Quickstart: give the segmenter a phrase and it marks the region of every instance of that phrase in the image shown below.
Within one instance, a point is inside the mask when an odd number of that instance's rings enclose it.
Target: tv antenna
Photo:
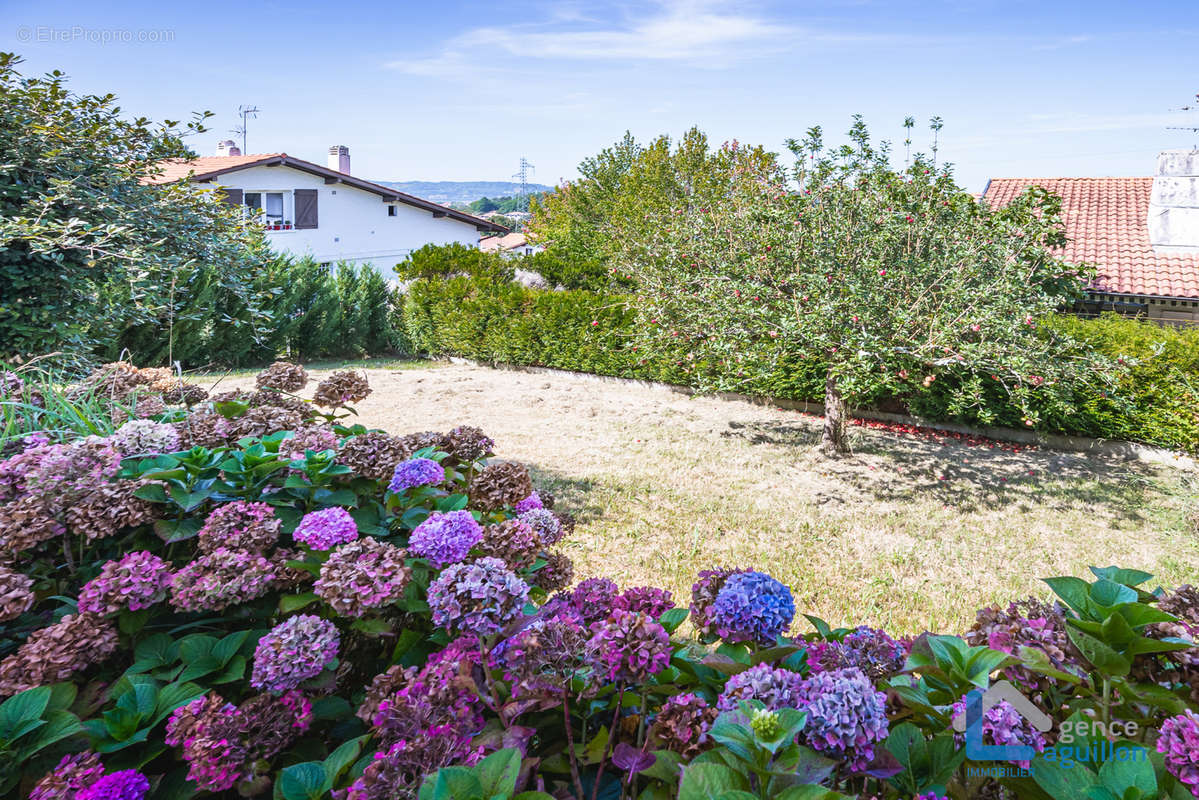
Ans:
[[[256,118],[260,110],[257,106],[248,104],[239,105],[238,112],[241,120],[240,125],[230,131],[236,135],[240,135],[242,142],[242,155],[248,154],[247,141],[248,119],[252,118]]]
[[[527,158],[522,156],[520,159],[518,172],[511,176],[520,180],[519,196],[525,198],[524,204],[527,210],[528,204],[528,178],[530,173],[535,171],[535,167],[528,162]]]
[[[1199,93],[1197,93],[1194,100],[1190,104],[1169,110],[1173,112],[1179,112],[1185,114],[1189,112],[1199,112]],[[1175,130],[1188,131],[1195,135],[1199,135],[1199,116],[1197,116],[1193,125],[1175,126],[1167,126],[1166,130]]]

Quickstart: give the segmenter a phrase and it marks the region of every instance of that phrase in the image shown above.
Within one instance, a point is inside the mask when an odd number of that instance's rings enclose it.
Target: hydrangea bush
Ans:
[[[519,463],[493,460],[494,443],[476,427],[398,436],[347,424],[345,404],[370,394],[358,373],[340,373],[318,385],[318,406],[291,394],[308,382],[302,367],[279,362],[262,374],[256,391],[205,395],[173,379],[137,404],[146,413],[111,436],[59,442],[32,430],[0,462],[0,796],[46,800],[171,800],[199,796],[351,800],[438,798],[598,798],[819,797],[869,800],[1126,797],[1132,780],[1146,798],[1199,796],[1199,591],[1187,586],[1165,593],[1134,569],[1094,568],[1092,579],[1050,578],[1053,595],[981,609],[970,632],[904,637],[865,625],[837,629],[812,616],[801,622],[789,587],[766,570],[715,565],[696,576],[688,607],[661,588],[574,574],[564,552],[575,523]],[[968,693],[1005,679],[1054,717],[1055,728],[1041,732],[1005,700],[988,706],[981,722],[983,744],[1028,746],[1001,781],[978,772],[959,730]],[[1097,721],[1119,726],[1112,745],[1141,748],[1144,765],[1111,771],[1076,757],[1068,770],[1059,754]],[[156,386],[156,372],[109,364],[90,379],[94,386]]]

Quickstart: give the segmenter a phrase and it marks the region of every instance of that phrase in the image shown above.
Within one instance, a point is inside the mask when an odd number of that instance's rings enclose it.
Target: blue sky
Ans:
[[[862,113],[877,136],[901,142],[903,117],[944,119],[942,156],[955,163],[960,182],[977,191],[991,176],[1150,175],[1157,150],[1195,144],[1199,137],[1165,127],[1186,124],[1187,116],[1170,112],[1199,93],[1199,19],[1194,0],[1044,0],[725,2],[697,0],[616,3],[509,0],[502,2],[285,2],[176,4],[169,1],[120,3],[0,0],[0,48],[22,54],[25,72],[66,71],[77,91],[116,93],[130,114],[183,119],[193,110],[214,110],[213,131],[192,143],[204,155],[236,124],[237,105],[252,102],[263,110],[250,127],[250,151],[281,151],[320,162],[329,144],[349,145],[355,175],[382,180],[507,180],[523,154],[536,166],[534,181],[549,183],[574,176],[577,162],[630,131],[642,139],[699,125],[715,142],[734,139],[782,150],[784,140],[820,123],[829,134],[845,130],[853,113]],[[133,41],[94,41],[112,31]],[[914,143],[926,146],[928,133],[920,127]]]

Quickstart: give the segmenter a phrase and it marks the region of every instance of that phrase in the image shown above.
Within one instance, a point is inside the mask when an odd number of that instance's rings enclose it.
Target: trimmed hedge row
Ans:
[[[650,351],[635,335],[636,319],[626,296],[577,290],[549,291],[461,278],[416,281],[407,291],[396,326],[405,332],[415,352],[529,366],[542,366],[596,374],[695,385],[697,371],[710,367],[688,363],[684,346]],[[1080,388],[1069,405],[1041,409],[1039,431],[1134,441],[1192,452],[1199,451],[1199,330],[1178,330],[1110,314],[1094,320],[1061,314],[1044,321],[1044,326],[1066,333],[1125,366],[1115,393]],[[744,366],[745,378],[729,376],[736,389],[748,394],[818,402],[823,393],[824,367],[819,359],[779,352],[759,355]],[[943,375],[927,389],[916,385],[905,396],[870,398],[871,405],[888,410],[907,411],[924,418],[965,423],[1023,427],[1020,414],[996,393],[981,408],[951,409],[947,401],[955,375]]]

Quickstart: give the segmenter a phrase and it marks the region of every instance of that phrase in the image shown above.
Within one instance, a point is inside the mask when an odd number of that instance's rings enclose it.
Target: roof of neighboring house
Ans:
[[[493,236],[485,238],[480,241],[480,249],[490,252],[511,250],[517,248],[526,246],[528,242],[525,234],[520,232],[515,232],[500,236]]]
[[[1108,178],[995,178],[988,183],[984,196],[989,204],[998,207],[1011,201],[1031,185],[1038,185],[1061,196],[1066,235],[1069,240],[1062,257],[1068,262],[1093,264],[1099,270],[1093,289],[1104,292],[1171,298],[1199,298],[1199,254],[1156,253],[1150,243],[1147,221],[1153,177]]]
[[[146,184],[164,184],[186,179],[190,176],[193,181],[204,182],[225,174],[260,166],[285,166],[325,178],[327,183],[341,183],[377,194],[387,202],[398,202],[432,212],[435,217],[442,216],[475,225],[477,229],[505,233],[510,229],[488,220],[411,195],[282,153],[268,153],[233,156],[200,157],[189,160],[170,160],[159,163],[160,173],[142,179]]]

